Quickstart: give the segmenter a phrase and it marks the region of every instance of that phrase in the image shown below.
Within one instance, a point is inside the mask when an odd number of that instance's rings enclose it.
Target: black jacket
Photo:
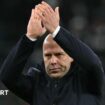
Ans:
[[[38,41],[33,42],[26,38],[26,36],[23,36],[16,45],[10,53],[1,68],[1,72],[0,77],[4,84],[12,91],[17,95],[32,105],[101,105],[102,90],[103,82],[103,69],[100,61],[96,54],[86,45],[78,39],[71,35],[71,33],[61,27],[61,28],[57,35],[54,39],[74,60],[75,61],[72,65],[72,67],[69,73],[62,78],[58,80],[55,80],[50,78],[45,74],[44,65],[45,64],[39,64],[36,68],[39,70],[35,70],[37,69],[31,67],[27,74],[23,76],[22,72],[27,61],[27,60],[33,51],[34,46],[37,42]]]

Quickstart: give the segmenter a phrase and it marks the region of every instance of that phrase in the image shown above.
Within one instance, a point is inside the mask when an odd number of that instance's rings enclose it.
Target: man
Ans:
[[[12,91],[17,95],[26,101],[31,105],[101,105],[102,92],[103,78],[103,69],[100,61],[96,54],[86,45],[78,39],[71,35],[71,33],[67,31],[67,30],[60,26],[59,22],[60,20],[59,15],[59,11],[58,7],[53,10],[50,5],[49,6],[46,2],[42,2],[42,3],[38,5],[32,10],[32,14],[28,24],[27,30],[27,34],[22,37],[8,56],[3,65],[1,68],[1,73],[0,77],[4,84]],[[39,64],[36,68],[31,68],[26,75],[23,75],[22,72],[26,63],[34,48],[34,46],[37,42],[38,38],[39,38],[44,35],[44,33],[48,30],[49,34],[45,39],[43,43],[43,62]]]

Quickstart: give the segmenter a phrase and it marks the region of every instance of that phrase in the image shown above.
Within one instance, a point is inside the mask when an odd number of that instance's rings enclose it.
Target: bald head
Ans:
[[[49,34],[45,39],[43,43],[43,50],[47,48],[54,48],[52,47],[56,46],[60,47],[53,38],[51,34]]]

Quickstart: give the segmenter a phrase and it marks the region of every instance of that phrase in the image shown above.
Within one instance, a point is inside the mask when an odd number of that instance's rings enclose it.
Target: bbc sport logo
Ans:
[[[0,96],[3,96],[8,95],[9,90],[0,90]]]

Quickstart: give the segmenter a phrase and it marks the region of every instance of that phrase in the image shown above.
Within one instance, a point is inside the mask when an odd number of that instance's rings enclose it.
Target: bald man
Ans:
[[[31,105],[101,105],[102,94],[103,78],[103,68],[101,62],[96,54],[86,45],[78,39],[74,37],[71,33],[62,27],[60,26],[59,21],[60,21],[58,7],[53,10],[50,5],[44,2],[42,2],[42,3],[36,6],[32,11],[31,17],[28,24],[27,30],[27,34],[23,36],[22,37],[8,56],[5,61],[1,68],[2,73],[1,71],[0,77],[4,84],[12,91],[18,96],[26,101]],[[47,30],[49,34],[45,39],[43,43],[43,60],[37,67],[33,68],[30,69],[26,75],[22,74],[22,72],[27,61],[29,57],[32,53],[34,48],[34,46],[37,42],[38,38],[39,38],[44,35]]]

